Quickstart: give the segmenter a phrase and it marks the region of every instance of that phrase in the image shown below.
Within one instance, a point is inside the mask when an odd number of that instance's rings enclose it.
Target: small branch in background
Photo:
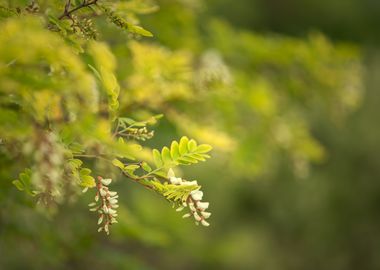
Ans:
[[[71,1],[72,0],[68,0],[65,6],[65,9],[63,13],[58,19],[70,18],[72,13],[76,12],[78,10],[86,7],[90,7],[92,5],[96,4],[98,0],[94,0],[90,1],[84,0],[82,4],[78,6],[73,8],[70,11]]]

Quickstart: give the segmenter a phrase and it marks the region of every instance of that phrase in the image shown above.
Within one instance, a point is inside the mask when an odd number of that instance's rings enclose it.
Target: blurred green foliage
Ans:
[[[166,0],[152,1],[134,0],[117,2],[117,15],[126,20],[126,33],[106,22],[102,16],[91,18],[98,42],[92,40],[94,33],[80,24],[78,32],[61,35],[68,27],[53,19],[61,14],[45,8],[55,2],[62,12],[62,1],[38,1],[40,10],[60,31],[49,31],[38,20],[27,15],[15,17],[6,10],[1,10],[0,31],[0,138],[11,138],[13,145],[0,144],[0,268],[7,269],[325,269],[376,269],[380,267],[378,230],[380,218],[377,206],[380,186],[376,181],[380,173],[377,155],[379,131],[376,124],[380,96],[373,90],[378,84],[380,61],[375,51],[370,53],[357,45],[334,42],[322,34],[301,26],[315,19],[314,29],[325,31],[335,39],[358,40],[357,30],[347,26],[346,31],[335,35],[334,27],[324,28],[345,12],[334,2],[306,1],[325,10],[327,15],[294,17],[283,11],[278,1],[226,1]],[[212,160],[177,172],[200,180],[213,214],[210,228],[200,228],[186,222],[158,196],[129,181],[105,162],[83,159],[86,165],[97,174],[106,171],[116,180],[111,189],[118,191],[120,198],[119,223],[113,226],[109,238],[97,233],[93,218],[86,205],[91,199],[89,194],[65,200],[58,204],[54,215],[46,214],[43,208],[35,207],[34,199],[18,191],[12,183],[31,161],[19,151],[23,142],[38,137],[29,119],[14,113],[14,106],[27,108],[36,120],[44,125],[47,112],[50,119],[74,116],[75,122],[56,124],[68,138],[79,136],[87,148],[112,154],[132,155],[153,165],[165,161],[167,150],[162,150],[154,163],[148,147],[159,149],[185,134],[214,147]],[[165,114],[155,128],[155,137],[144,143],[141,151],[115,143],[108,139],[109,121],[125,115],[143,121],[156,114]],[[240,30],[232,24],[252,29],[282,31],[303,36],[297,37]],[[14,10],[28,6],[30,2],[21,0],[10,3]],[[266,16],[269,6],[278,9],[281,16]],[[307,4],[293,1],[294,13]],[[364,24],[358,28],[368,32],[367,36],[370,40],[372,31]],[[62,108],[60,98],[73,95],[80,98],[69,98]],[[15,90],[25,103],[15,103]],[[350,9],[361,22],[360,11]],[[9,7],[9,1],[0,1],[3,6]],[[107,115],[93,113],[107,110]],[[79,145],[70,145],[72,152]]]

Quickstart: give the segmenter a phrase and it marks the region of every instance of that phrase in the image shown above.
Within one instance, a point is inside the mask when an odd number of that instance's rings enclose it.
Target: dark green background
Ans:
[[[173,210],[159,197],[142,189],[133,183],[116,184],[115,189],[120,190],[121,204],[129,210],[119,210],[129,223],[116,226],[109,237],[96,233],[93,216],[85,208],[91,196],[81,198],[77,204],[62,206],[58,214],[51,219],[33,210],[33,202],[15,189],[8,181],[1,180],[0,207],[7,210],[0,213],[0,269],[237,269],[280,270],[380,270],[380,92],[380,56],[379,52],[380,30],[380,0],[208,0],[197,18],[200,25],[206,17],[212,16],[226,20],[235,27],[262,33],[273,33],[305,38],[312,30],[321,32],[334,41],[350,42],[362,48],[365,71],[365,94],[362,105],[341,124],[331,123],[323,113],[313,118],[312,127],[313,133],[328,150],[328,159],[321,164],[313,166],[310,175],[304,179],[298,179],[293,173],[284,155],[276,171],[253,180],[237,176],[231,171],[224,171],[218,157],[206,164],[187,170],[187,174],[198,179],[211,179],[202,184],[213,214],[210,228],[195,227],[191,222],[183,222]],[[165,120],[158,126],[156,143],[161,146],[169,142],[175,132]],[[151,15],[146,26],[155,28],[155,15]],[[0,161],[0,172],[5,172],[8,164]],[[162,34],[164,44],[166,35],[171,36],[172,32]],[[179,43],[174,42],[170,45],[175,49]],[[172,1],[158,1],[164,5]],[[188,33],[176,33],[192,36]]]

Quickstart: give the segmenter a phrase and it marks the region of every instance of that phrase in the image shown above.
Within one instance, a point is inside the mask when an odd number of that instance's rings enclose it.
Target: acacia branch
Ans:
[[[153,190],[153,187],[150,185],[143,182],[141,182],[147,179],[147,178],[154,177],[150,174],[152,173],[156,171],[157,171],[157,169],[153,171],[152,172],[142,176],[135,176],[130,174],[123,170],[122,171],[125,176],[131,180],[149,189]],[[113,162],[109,159],[101,155],[83,154],[77,154],[73,156],[79,158],[91,158],[104,160],[112,163]]]

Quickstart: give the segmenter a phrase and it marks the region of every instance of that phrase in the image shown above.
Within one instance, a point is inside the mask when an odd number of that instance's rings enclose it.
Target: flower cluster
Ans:
[[[108,186],[112,181],[112,179],[104,179],[98,175],[98,181],[96,186],[97,192],[95,198],[95,202],[89,203],[90,211],[97,212],[99,213],[98,223],[99,227],[98,232],[104,231],[109,235],[109,228],[112,224],[117,223],[116,216],[117,218],[117,213],[116,209],[119,207],[118,202],[118,197],[117,192],[109,190]]]
[[[154,131],[149,131],[146,127],[138,128],[130,128],[130,127],[122,130],[117,133],[120,136],[133,139],[145,141],[152,138],[154,135]]]
[[[202,202],[203,194],[203,192],[198,189],[191,191],[189,195],[186,200],[182,202],[182,205],[175,211],[182,211],[185,207],[189,207],[190,211],[189,213],[183,215],[183,218],[185,218],[193,216],[195,220],[195,225],[199,225],[200,222],[203,226],[207,226],[211,225],[205,220],[211,216],[211,212],[206,212],[206,210],[209,206],[209,202]],[[198,186],[197,181],[187,181],[180,178],[175,177],[174,172],[170,169],[168,173],[168,177],[171,184],[178,185],[194,185]]]
[[[47,206],[53,206],[55,202],[61,202],[63,198],[62,180],[64,176],[62,167],[64,163],[64,148],[61,146],[57,137],[53,132],[48,132],[40,130],[36,130],[36,136],[30,141],[25,144],[23,150],[25,154],[33,155],[34,163],[32,169],[33,173],[31,179],[33,186],[36,187],[38,195],[37,197],[39,202]]]

